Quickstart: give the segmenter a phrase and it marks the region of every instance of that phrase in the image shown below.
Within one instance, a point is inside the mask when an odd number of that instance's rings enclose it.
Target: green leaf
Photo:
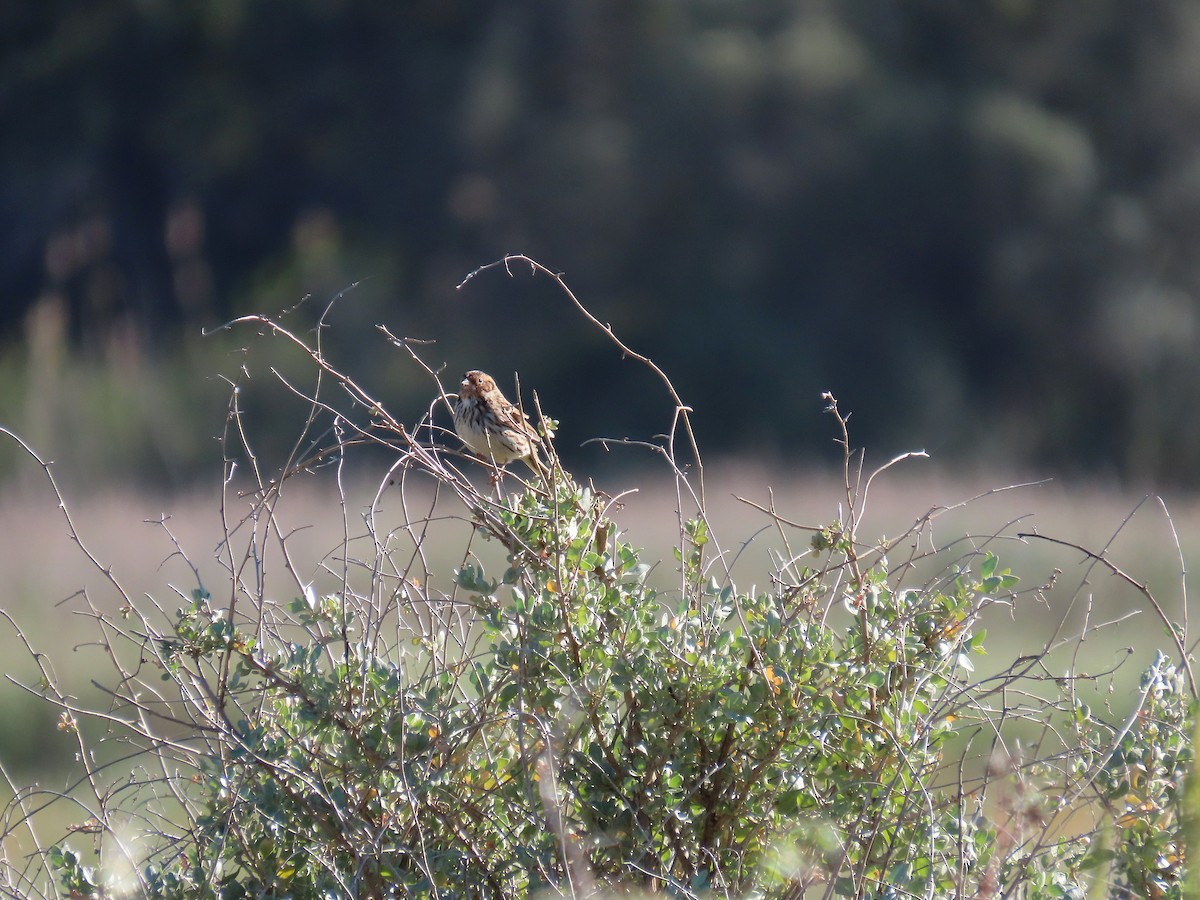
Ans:
[[[469,563],[454,571],[456,582],[459,587],[482,596],[489,596],[495,593],[498,586],[497,582],[486,579],[482,567]]]
[[[775,805],[778,812],[786,816],[794,816],[813,802],[809,792],[797,789],[782,792],[776,798]]]
[[[1100,847],[1087,854],[1079,865],[1080,871],[1086,871],[1106,864],[1117,858],[1118,854],[1113,849]]]

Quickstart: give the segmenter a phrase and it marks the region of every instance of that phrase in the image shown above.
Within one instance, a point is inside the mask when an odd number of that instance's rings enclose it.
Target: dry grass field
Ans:
[[[1033,479],[938,474],[935,463],[917,459],[877,477],[867,497],[858,534],[865,540],[898,537],[925,515],[935,515],[920,539],[900,541],[890,555],[895,565],[917,548],[957,547],[915,568],[914,578],[929,577],[956,554],[991,538],[991,548],[1029,587],[1062,570],[1049,601],[1012,610],[1012,620],[993,622],[989,646],[1021,653],[1039,649],[1057,627],[1076,634],[1085,624],[1124,619],[1120,627],[1096,633],[1097,647],[1153,647],[1165,640],[1159,620],[1137,591],[1075,549],[1045,541],[1016,539],[1017,532],[1036,532],[1106,554],[1122,570],[1148,586],[1173,620],[1184,621],[1182,564],[1200,551],[1200,503],[1193,498],[1165,498],[1170,519],[1158,499],[1080,483],[1051,482],[1002,490]],[[234,499],[228,503],[223,525],[220,490],[197,490],[174,498],[118,489],[65,498],[83,544],[134,597],[151,598],[169,614],[196,585],[196,574],[217,599],[230,588],[221,540],[225,526],[233,530],[235,554],[248,528],[267,529],[266,523],[241,521],[251,504]],[[119,596],[71,538],[62,512],[46,484],[36,481],[20,491],[10,490],[0,498],[6,537],[0,544],[0,570],[5,574],[2,609],[52,661],[59,677],[84,689],[95,674],[94,628],[81,591],[103,611],[115,610]],[[776,509],[780,516],[800,525],[821,526],[845,516],[846,497],[837,472],[792,474],[744,464],[717,464],[706,472],[706,500],[714,534],[740,588],[767,584],[783,540],[767,516],[739,498]],[[349,488],[344,509],[332,479],[297,480],[287,486],[271,527],[286,535],[289,556],[257,560],[270,594],[283,603],[300,594],[298,584],[335,585],[344,533],[351,536],[351,562],[356,541],[365,541],[364,517],[378,486],[364,478]],[[630,542],[646,549],[645,559],[660,561],[654,577],[667,589],[672,585],[678,506],[671,480],[653,471],[596,485],[621,500],[615,517]],[[448,499],[434,509],[431,547],[446,556],[430,561],[448,588],[470,532]],[[377,505],[381,534],[404,519],[431,514],[420,488],[407,492],[407,514],[395,487],[383,492]],[[0,638],[6,673],[21,680],[34,672],[9,623]],[[24,704],[23,692],[8,682],[0,687],[0,709]],[[494,568],[504,561],[497,548],[475,542],[470,550]],[[796,529],[787,537],[794,553],[808,546],[808,533]],[[41,749],[29,748],[33,759],[46,759]]]

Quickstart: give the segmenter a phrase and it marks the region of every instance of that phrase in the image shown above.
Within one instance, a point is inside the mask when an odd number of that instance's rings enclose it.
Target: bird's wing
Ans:
[[[527,415],[523,415],[515,405],[506,400],[503,405],[502,412],[504,419],[504,425],[512,429],[534,441],[540,443],[541,439]]]

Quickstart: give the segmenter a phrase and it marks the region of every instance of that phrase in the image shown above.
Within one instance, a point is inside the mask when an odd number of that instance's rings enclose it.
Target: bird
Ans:
[[[454,430],[471,451],[501,467],[519,458],[539,476],[545,473],[544,466],[538,456],[538,448],[542,443],[542,439],[524,414],[505,397],[491,376],[479,370],[470,370],[463,375],[457,400],[454,404]]]

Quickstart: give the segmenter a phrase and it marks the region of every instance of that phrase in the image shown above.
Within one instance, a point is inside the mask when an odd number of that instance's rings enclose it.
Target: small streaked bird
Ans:
[[[454,407],[454,425],[456,433],[473,452],[501,467],[516,459],[523,460],[536,474],[544,474],[544,467],[538,456],[537,448],[543,442],[526,416],[504,397],[492,377],[482,371],[472,370],[465,374],[460,384],[460,391]]]

